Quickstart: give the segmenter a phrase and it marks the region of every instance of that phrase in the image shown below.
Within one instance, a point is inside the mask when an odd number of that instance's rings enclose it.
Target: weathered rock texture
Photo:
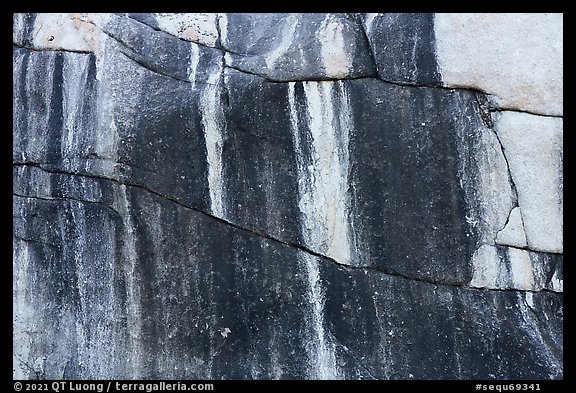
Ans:
[[[117,378],[242,379],[246,378],[375,379],[559,379],[563,378],[562,99],[562,15],[292,14],[14,14],[13,84],[13,250],[13,372],[15,378]]]

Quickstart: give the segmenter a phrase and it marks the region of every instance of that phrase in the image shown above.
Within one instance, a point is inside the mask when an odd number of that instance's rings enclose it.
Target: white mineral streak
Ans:
[[[198,45],[192,43],[190,46],[191,49],[190,62],[188,69],[189,79],[191,83],[192,83],[195,88],[196,84],[196,75],[198,66],[200,59],[200,53]]]
[[[224,124],[222,103],[220,99],[221,77],[223,70],[221,64],[217,64],[216,67],[211,70],[207,80],[201,84],[199,101],[198,103],[201,116],[206,147],[208,168],[208,182],[211,211],[213,215],[221,218],[225,218],[223,198],[222,157],[222,135]],[[191,43],[191,55],[189,71],[190,71],[189,78],[192,84],[192,89],[196,89],[198,85],[196,80],[199,61],[199,49],[195,43]]]
[[[308,283],[308,301],[312,307],[311,321],[313,336],[312,345],[309,349],[310,363],[312,366],[310,378],[315,379],[325,380],[339,378],[339,371],[336,361],[334,344],[326,335],[324,324],[324,312],[325,298],[320,277],[317,259],[308,253],[301,253],[304,264]]]
[[[72,201],[74,202],[70,208],[70,212],[74,223],[73,229],[74,233],[73,247],[74,269],[76,276],[76,281],[75,285],[78,291],[79,305],[79,318],[75,320],[77,340],[80,348],[84,349],[88,341],[87,334],[88,327],[95,325],[89,320],[88,309],[93,306],[90,300],[89,284],[88,280],[94,279],[87,274],[84,262],[86,247],[86,236],[84,230],[86,227],[86,219],[84,209],[82,203],[78,201]],[[62,223],[60,227],[64,228],[66,224]],[[93,364],[88,365],[93,369]],[[88,356],[87,360],[90,360]]]
[[[294,38],[294,34],[296,30],[297,22],[296,18],[292,14],[286,18],[283,30],[280,34],[282,38],[280,44],[269,53],[266,55],[265,60],[267,68],[271,70],[275,68],[277,60],[287,52],[288,52]]]
[[[498,232],[505,226],[511,211],[514,206],[514,196],[509,179],[507,163],[496,135],[493,131],[486,128],[481,128],[471,131],[464,125],[461,136],[461,142],[458,153],[460,157],[474,157],[474,166],[467,160],[460,160],[459,176],[461,180],[461,185],[465,193],[468,206],[465,219],[468,223],[479,235],[478,243],[479,247],[472,257],[473,277],[469,285],[477,287],[498,288],[500,282],[505,282],[504,278],[508,275],[493,245]],[[472,136],[472,132],[478,135],[478,148],[469,149],[468,139]]]
[[[501,277],[505,277],[507,274],[506,270],[501,261],[494,246],[484,244],[480,246],[475,252],[472,257],[472,263],[474,270],[472,279],[469,284],[471,287],[486,288],[499,288],[499,285]]]
[[[225,13],[219,13],[217,14],[216,15],[216,21],[215,23],[217,27],[217,33],[219,30],[220,44],[225,47],[227,45],[228,41],[228,21],[227,14]]]
[[[25,14],[19,13],[14,13],[13,16],[13,42],[16,43],[21,43],[24,39],[26,37],[23,37],[24,33],[25,25]]]
[[[505,225],[508,219],[510,212],[514,206],[514,196],[508,173],[508,167],[498,139],[493,131],[486,128],[482,128],[474,131],[479,136],[478,148],[472,151],[460,152],[462,158],[473,154],[477,168],[460,168],[460,178],[473,182],[463,184],[470,205],[475,205],[471,201],[479,201],[478,210],[469,210],[466,215],[466,219],[471,226],[476,227],[480,235],[479,244],[492,244],[497,234]],[[474,179],[467,179],[470,175],[469,170],[473,173]]]
[[[367,12],[366,17],[364,24],[366,32],[369,38],[371,34],[373,27],[373,26],[375,19],[380,15],[377,13],[368,13]]]
[[[83,98],[88,81],[88,72],[91,59],[85,56],[78,55],[79,57],[72,60],[65,61],[62,69],[63,82],[62,86],[63,90],[63,95],[62,110],[64,118],[64,128],[61,149],[62,157],[65,159],[70,156],[74,156],[74,150],[80,142],[77,140],[81,134],[78,130],[82,123],[83,108],[84,102]]]
[[[143,317],[141,307],[141,301],[142,297],[137,272],[137,262],[138,256],[136,248],[136,238],[134,222],[132,218],[131,205],[126,192],[126,187],[123,183],[119,188],[119,203],[117,208],[125,220],[124,225],[125,230],[124,245],[124,260],[128,262],[127,270],[127,274],[129,278],[125,280],[127,284],[126,289],[127,302],[126,300],[128,331],[128,345],[131,350],[129,357],[126,361],[130,363],[128,369],[132,371],[132,377],[137,378],[141,375],[142,369],[141,361],[148,355],[142,353],[141,339],[142,341],[142,325]]]
[[[559,278],[556,271],[547,287],[547,275],[546,266],[548,259],[528,250],[511,247],[501,247],[500,253],[496,246],[484,244],[477,249],[472,258],[474,269],[473,279],[469,282],[470,287],[496,289],[511,289],[537,291],[547,288],[553,291],[562,292],[563,288],[563,280]]]
[[[228,42],[228,21],[226,13],[217,14],[217,23],[219,27],[220,37],[220,43],[224,49],[227,48]],[[229,66],[233,66],[233,59],[229,51],[224,51],[224,65]]]
[[[308,158],[304,156],[303,144],[306,140],[302,138],[301,123],[297,113],[294,92],[294,83],[289,83],[289,98],[291,126],[297,159],[299,198],[299,208],[301,212],[303,225],[302,230],[304,241],[307,246],[344,264],[351,264],[351,258],[348,213],[347,208],[349,204],[347,193],[348,183],[348,136],[351,126],[350,110],[347,95],[342,82],[303,82],[306,103],[310,145],[307,149],[310,153]],[[333,98],[335,85],[340,99],[334,104]]]
[[[76,277],[77,281],[76,286],[78,290],[79,304],[82,325],[87,326],[89,325],[87,317],[87,307],[89,307],[87,286],[89,277],[88,276],[83,262],[86,245],[86,233],[84,230],[86,227],[86,219],[83,204],[78,201],[71,201],[70,212],[73,224],[73,254]]]
[[[29,282],[28,271],[30,263],[30,255],[28,247],[28,242],[15,240],[13,251],[13,351],[13,378],[27,379],[30,372],[22,362],[28,361],[30,356],[31,338],[29,332],[31,326],[34,326],[34,312],[33,308],[29,306],[26,299],[27,287]]]
[[[218,38],[218,31],[216,23],[217,14],[213,13],[157,13],[155,16],[159,29],[185,40],[201,44],[212,47],[216,45]]]
[[[530,308],[534,308],[533,297],[533,293],[531,292],[526,292],[525,295],[525,299],[527,304]]]
[[[331,104],[332,82],[304,82],[308,113],[308,124],[311,131],[310,160],[305,159],[302,147],[303,141],[300,132],[300,121],[298,116],[295,93],[295,82],[289,82],[289,95],[290,119],[297,159],[299,197],[299,207],[302,214],[304,243],[308,246],[334,258],[343,263],[348,263],[350,256],[347,233],[348,227],[346,209],[346,190],[348,158],[348,133],[351,126],[347,98],[342,84],[338,82],[338,88],[342,101],[336,110],[340,110],[337,131],[333,123],[334,109]],[[315,344],[310,350],[310,362],[313,366],[310,377],[318,379],[334,379],[340,377],[335,357],[334,345],[328,338],[324,329],[324,297],[317,260],[309,254],[302,255],[308,282],[308,301],[312,307],[311,322]]]
[[[349,139],[353,129],[352,110],[350,106],[349,96],[344,86],[344,81],[338,81],[336,84],[339,100],[337,107],[335,109],[338,116],[339,126],[336,130],[336,141],[337,149],[336,158],[338,171],[331,175],[338,176],[338,185],[336,189],[338,195],[334,209],[334,214],[330,209],[328,217],[329,233],[335,240],[330,246],[328,253],[339,257],[341,262],[347,264],[351,264],[353,259],[351,241],[351,225],[348,209],[350,205],[350,199],[347,191],[349,187],[348,181],[349,167]],[[330,220],[334,217],[334,225]]]
[[[557,270],[552,277],[550,282],[551,284],[551,290],[559,292],[563,292],[563,279],[559,278],[557,272]]]
[[[537,116],[524,113],[506,111],[498,114],[495,119],[495,128],[503,146],[505,154],[509,164],[512,177],[516,186],[521,215],[524,226],[528,248],[537,251],[563,253],[563,219],[562,182],[563,120],[559,118]]]
[[[344,78],[349,75],[350,70],[352,66],[351,59],[348,55],[346,47],[346,41],[344,35],[344,27],[338,19],[332,16],[327,16],[322,23],[317,33],[317,38],[320,42],[322,62],[328,77],[335,78]]]
[[[475,88],[493,95],[496,102],[501,108],[521,110],[550,115],[563,115],[563,13],[551,13],[526,14],[518,13],[485,13],[481,14],[437,13],[434,22],[437,58],[440,72],[445,86]]]
[[[223,198],[222,159],[222,125],[220,116],[219,116],[221,108],[219,98],[219,85],[206,85],[205,89],[200,100],[203,127],[204,131],[207,154],[208,168],[208,183],[212,214],[218,217],[225,218]]]
[[[116,92],[120,91],[123,78],[117,78],[123,72],[121,63],[117,62],[116,57],[120,55],[112,50],[104,50],[101,56],[97,56],[96,61],[96,77],[98,84],[96,101],[98,102],[98,109],[96,114],[95,129],[93,144],[94,152],[100,157],[105,157],[110,159],[100,161],[99,164],[102,168],[102,173],[116,173],[116,167],[112,166],[108,169],[106,162],[112,165],[120,159],[119,154],[119,147],[121,142],[118,130],[118,125],[115,119],[118,105],[124,105],[117,96]]]

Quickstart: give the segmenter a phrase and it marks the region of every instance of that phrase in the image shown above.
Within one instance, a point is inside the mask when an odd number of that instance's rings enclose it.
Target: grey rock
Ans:
[[[492,379],[506,376],[524,379],[541,378],[554,378],[562,368],[558,355],[561,351],[561,337],[562,301],[557,294],[471,290],[451,286],[435,285],[378,274],[371,274],[361,270],[351,273],[342,267],[325,272],[327,325],[338,342],[340,352],[355,355],[365,372],[379,379]],[[534,353],[525,346],[529,343],[536,343],[541,349]],[[509,323],[517,327],[511,331]],[[539,321],[535,314],[543,316]],[[528,362],[533,366],[525,367]]]
[[[21,46],[30,47],[33,45],[32,39],[33,35],[32,30],[34,26],[37,15],[34,13],[20,13],[18,14],[14,14],[13,39],[14,43]]]
[[[280,81],[354,78],[375,75],[375,70],[369,47],[360,25],[354,20],[338,14],[228,14],[221,26],[223,48],[227,51],[226,65],[263,76],[271,80]]]
[[[513,194],[504,156],[494,132],[484,125],[475,93],[397,86],[374,79],[332,82],[295,82],[287,84],[272,83],[254,76],[228,71],[226,80],[230,97],[228,131],[224,149],[235,156],[224,158],[225,184],[228,194],[226,219],[271,235],[288,242],[301,244],[345,264],[370,266],[408,276],[436,281],[469,282],[472,278],[471,258],[478,244],[493,242],[498,232],[505,224],[513,204]],[[255,161],[253,154],[242,154],[255,148],[262,152]],[[257,97],[266,97],[260,105]]]
[[[187,81],[189,76],[187,63],[190,56],[190,44],[161,31],[157,31],[144,24],[129,18],[113,17],[103,27],[102,31],[119,44],[118,51],[150,71],[177,79]]]
[[[287,107],[288,84],[271,83],[259,77],[228,69],[226,73],[226,86],[228,94],[227,125],[227,135],[223,143],[222,153],[224,186],[226,191],[225,210],[225,218],[247,228],[274,236],[287,242],[301,244],[298,201],[298,174],[295,166],[296,158],[291,135],[289,115]]]
[[[284,244],[260,237],[138,187],[128,186],[110,180],[63,173],[50,173],[38,167],[17,166],[14,175],[17,183],[51,184],[51,189],[18,189],[14,201],[15,222],[14,237],[14,289],[16,342],[30,340],[30,346],[17,345],[15,353],[27,366],[42,358],[35,372],[48,379],[123,378],[358,378],[362,379],[457,378],[519,378],[558,377],[561,373],[561,295],[552,293],[529,293],[475,290],[420,282],[369,270],[340,266],[326,259],[313,256]]]
[[[434,56],[431,15],[288,14],[14,14],[13,65],[13,378],[94,379],[563,379],[562,143],[562,119],[496,111],[492,98],[473,90],[440,88]]]
[[[435,34],[434,27],[434,14],[424,13],[386,13],[382,14],[366,14],[362,16],[365,33],[370,44],[373,55],[375,59],[378,75],[383,80],[405,84],[436,86],[441,86],[441,79],[436,60]]]
[[[198,92],[188,80],[181,80],[151,70],[125,56],[114,42],[108,42],[111,48],[100,64],[101,77],[98,81],[94,55],[57,52],[36,52],[17,48],[14,52],[14,73],[19,79],[14,86],[14,142],[13,157],[16,162],[29,162],[42,163],[56,169],[66,169],[85,174],[96,174],[136,184],[152,186],[159,192],[195,205],[203,206],[209,203],[207,176],[206,152]],[[199,66],[193,81],[201,86],[206,85],[210,70]],[[213,60],[222,58],[218,54],[202,48],[199,57],[208,68]],[[185,68],[190,58],[190,43],[181,50],[188,49]],[[51,80],[45,79],[46,70],[53,70]],[[34,88],[42,83],[43,89]],[[189,145],[175,141],[188,141]]]

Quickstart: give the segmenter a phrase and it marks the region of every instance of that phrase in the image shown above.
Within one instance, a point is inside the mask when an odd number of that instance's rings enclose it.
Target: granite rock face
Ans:
[[[421,13],[388,13],[384,14],[365,14],[363,18],[363,27],[369,42],[376,64],[378,75],[382,80],[400,83],[433,86],[441,86],[441,81],[435,54],[435,44],[434,15]]]
[[[498,15],[369,14],[15,14],[13,36],[13,306],[13,372],[14,378],[315,379],[563,379],[563,341],[562,102],[550,81],[562,81],[562,15],[507,16],[513,37],[491,47],[503,20]],[[508,50],[514,53],[538,38],[525,32],[529,20],[549,45],[536,44],[533,56],[556,65],[542,78],[515,56],[498,63]],[[468,40],[478,40],[477,30],[464,28],[452,34],[456,25],[489,27],[474,56],[460,51]],[[497,63],[503,78],[485,79]]]
[[[436,14],[434,24],[438,65],[444,85],[452,87],[465,87],[478,89],[486,93],[501,108],[524,111],[545,115],[562,116],[563,112],[563,14],[540,13],[528,14],[508,13],[462,14],[454,13],[444,14]]]

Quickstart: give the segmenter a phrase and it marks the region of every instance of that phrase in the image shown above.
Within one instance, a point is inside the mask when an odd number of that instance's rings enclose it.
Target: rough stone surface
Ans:
[[[469,284],[471,287],[484,288],[518,289],[522,290],[539,291],[545,289],[562,292],[563,284],[563,260],[562,255],[550,253],[541,253],[513,247],[508,247],[497,245],[481,245],[472,256],[472,261],[474,268],[474,274]]]
[[[496,110],[494,98],[475,90],[443,88],[435,53],[438,15],[388,14],[14,14],[13,55],[13,374],[14,378],[102,379],[563,379],[562,118]]]
[[[98,378],[358,378],[362,379],[457,378],[492,378],[499,375],[520,378],[556,377],[561,371],[561,297],[553,293],[492,292],[426,283],[337,265],[284,244],[261,238],[143,189],[108,180],[65,173],[50,173],[36,166],[16,166],[14,203],[15,301],[19,311],[15,323],[18,366],[32,377],[55,379]],[[42,284],[33,289],[24,285],[30,281]]]
[[[517,190],[519,207],[529,248],[538,251],[563,253],[563,183],[562,169],[563,159],[563,120],[559,118],[553,118],[507,111],[499,113],[496,117],[495,128],[504,148],[504,152],[510,165],[511,175]]]
[[[441,81],[436,60],[435,37],[433,14],[419,13],[385,13],[383,14],[366,14],[363,19],[364,28],[376,62],[378,76],[384,80],[400,83],[435,86],[441,86]]]
[[[135,19],[140,20],[144,23],[151,23],[152,26],[186,40],[213,47],[217,45],[218,41],[218,14],[208,13],[184,13],[178,14],[162,13],[158,13],[153,15],[145,14],[132,14]]]
[[[521,248],[527,247],[527,243],[522,214],[519,207],[514,207],[510,213],[506,226],[497,234],[496,243]]]
[[[59,50],[101,53],[101,44],[105,36],[94,24],[102,25],[114,15],[104,13],[87,15],[78,13],[63,14],[53,13],[23,14],[14,14],[13,42],[20,46],[45,50]]]
[[[255,76],[233,71],[227,73],[230,119],[224,151],[235,155],[224,158],[227,199],[227,219],[275,236],[288,242],[301,244],[345,264],[369,266],[405,275],[439,281],[466,282],[472,278],[472,267],[467,263],[478,244],[492,242],[504,225],[513,206],[513,194],[509,180],[505,159],[495,134],[483,124],[475,94],[470,92],[396,86],[374,79],[333,82],[295,82],[287,84],[271,83]],[[251,154],[242,154],[255,147],[262,152],[255,161]],[[458,160],[459,155],[476,157],[471,160]],[[383,238],[392,234],[396,240],[390,243]],[[265,97],[262,104],[253,105],[259,97]],[[265,105],[271,101],[278,102],[277,106]],[[300,217],[288,213],[301,211]],[[405,178],[414,179],[406,185]],[[391,108],[406,108],[402,112]]]
[[[465,14],[453,13],[441,13],[435,15],[434,24],[438,64],[443,83],[451,87],[462,87],[478,89],[491,95],[496,105],[503,108],[560,116],[563,114],[563,14],[545,13],[532,14],[508,13]]]
[[[332,79],[337,79],[370,76],[375,74],[374,65],[366,39],[359,24],[352,18],[337,14],[231,14],[220,19],[221,41],[222,46],[227,52],[226,65],[263,76],[269,79],[278,81]]]

